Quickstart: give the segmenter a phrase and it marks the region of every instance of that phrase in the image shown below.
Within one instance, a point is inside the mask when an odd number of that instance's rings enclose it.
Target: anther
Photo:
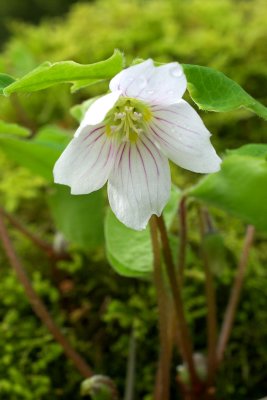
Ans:
[[[114,120],[123,119],[125,116],[126,115],[125,112],[118,112],[120,113],[115,113],[114,118]]]
[[[142,118],[142,114],[138,112],[134,112],[133,114],[136,120],[140,120]]]
[[[133,109],[133,107],[127,106],[125,106],[124,110],[127,112],[131,112]]]

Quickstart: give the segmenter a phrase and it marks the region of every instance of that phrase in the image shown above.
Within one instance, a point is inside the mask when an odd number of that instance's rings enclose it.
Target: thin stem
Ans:
[[[178,277],[180,280],[181,286],[183,285],[184,273],[185,266],[186,262],[186,256],[187,234],[187,213],[186,200],[186,196],[182,197],[182,198],[180,202],[179,213],[179,243],[178,264]]]
[[[171,289],[173,297],[177,320],[179,325],[179,338],[180,346],[184,360],[188,368],[189,373],[191,382],[193,388],[199,386],[199,380],[195,368],[193,357],[193,353],[191,340],[186,322],[182,298],[181,296],[179,284],[176,273],[172,255],[170,247],[166,228],[163,216],[156,217],[156,218],[161,238],[163,254],[164,257]]]
[[[35,122],[31,119],[19,100],[19,99],[16,93],[13,93],[10,97],[11,104],[12,104],[16,112],[18,118],[21,123],[31,130],[31,135],[32,137],[35,133],[37,129],[37,126]]]
[[[232,330],[234,319],[236,314],[237,308],[239,302],[245,275],[246,267],[248,263],[248,259],[251,247],[253,243],[255,233],[255,229],[251,224],[247,228],[243,248],[238,266],[236,275],[234,283],[232,289],[230,297],[226,310],[218,343],[217,350],[217,366],[221,366],[220,365],[223,359],[226,347]]]
[[[59,260],[66,260],[70,259],[70,256],[65,252],[58,253],[54,250],[52,245],[44,240],[40,238],[27,229],[17,218],[10,214],[2,208],[1,209],[2,213],[14,227],[30,240],[41,250],[50,258],[56,261]]]
[[[171,349],[172,346],[169,341],[168,306],[168,300],[166,296],[166,291],[164,285],[164,280],[161,265],[161,256],[160,247],[157,229],[157,223],[155,218],[153,215],[150,220],[150,229],[153,252],[154,276],[154,280],[157,293],[157,297],[159,314],[159,325],[160,347],[160,354],[157,375],[155,391],[155,400],[168,400],[169,398],[170,377]]]
[[[135,331],[133,327],[131,334],[129,346],[129,352],[127,366],[126,380],[124,400],[133,400],[134,398],[135,379],[136,365],[136,342]]]
[[[201,209],[199,210],[200,224],[200,232],[202,239],[202,255],[204,264],[205,280],[205,285],[207,304],[207,320],[208,342],[208,365],[207,382],[209,387],[214,383],[214,379],[216,367],[216,350],[218,329],[217,324],[217,318],[216,295],[213,277],[210,263],[211,263],[210,257],[205,248],[204,244],[205,236],[213,231],[211,223],[210,217],[206,210]]]
[[[19,280],[23,286],[27,297],[35,313],[41,320],[48,329],[54,338],[62,347],[68,358],[72,360],[73,363],[84,378],[85,377],[90,377],[94,374],[86,362],[74,349],[55,323],[41,299],[35,291],[26,273],[22,264],[15,251],[4,223],[3,217],[3,213],[0,208],[0,238],[4,250],[12,268],[15,272]]]

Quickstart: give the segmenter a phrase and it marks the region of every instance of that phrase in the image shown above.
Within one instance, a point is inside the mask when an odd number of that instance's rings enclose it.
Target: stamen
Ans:
[[[147,122],[150,118],[151,112],[148,106],[144,103],[136,99],[128,98],[120,98],[113,108],[108,114],[105,121],[107,127],[106,132],[114,137],[114,139],[118,140],[122,142],[136,142],[140,135],[144,134],[146,127]]]
[[[142,118],[142,114],[138,112],[135,111],[133,114],[133,116],[134,116],[136,120],[140,120]]]

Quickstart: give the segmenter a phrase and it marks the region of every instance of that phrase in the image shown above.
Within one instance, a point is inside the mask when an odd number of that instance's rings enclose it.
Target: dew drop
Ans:
[[[141,76],[137,79],[137,84],[140,89],[143,89],[147,84],[147,79],[146,81],[145,77]]]
[[[170,69],[170,74],[174,77],[181,77],[183,73],[183,71],[181,67],[180,66],[176,66]]]
[[[170,90],[168,91],[167,92],[168,95],[173,95],[174,93],[174,91],[172,90]]]
[[[134,78],[133,77],[130,77],[126,78],[126,83],[129,84],[133,82],[134,80]]]
[[[147,90],[146,93],[150,95],[154,94],[154,91],[152,90]]]

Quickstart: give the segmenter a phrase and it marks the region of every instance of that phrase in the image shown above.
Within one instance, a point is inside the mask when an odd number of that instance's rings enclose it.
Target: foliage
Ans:
[[[37,94],[16,94],[0,99],[0,109],[3,120],[0,125],[1,201],[9,211],[16,211],[35,233],[56,245],[58,237],[63,234],[62,247],[68,242],[72,260],[55,264],[46,260],[19,234],[12,229],[12,237],[36,288],[76,348],[84,355],[97,371],[114,377],[122,394],[125,384],[124,373],[129,349],[129,335],[133,332],[137,339],[136,397],[146,399],[152,391],[157,356],[156,299],[150,280],[128,279],[114,274],[105,260],[103,237],[104,194],[100,191],[90,196],[71,197],[67,188],[53,186],[52,181],[53,164],[71,137],[70,133],[77,124],[68,112],[74,104],[73,114],[78,120],[88,105],[88,98],[107,90],[107,82],[85,88],[73,94],[63,84],[54,88],[44,81],[33,89],[48,88]],[[86,65],[86,75],[81,76],[74,89],[80,89],[92,79],[108,78],[122,68],[122,56],[116,52],[114,66],[103,75],[90,75],[91,64],[108,58],[117,47],[125,51],[128,64],[134,57],[151,58],[164,62],[174,60],[183,61],[190,84],[189,90],[194,102],[205,110],[228,111],[244,105],[264,116],[267,112],[236,83],[210,68],[188,65],[193,63],[207,65],[221,70],[236,81],[258,100],[266,103],[267,93],[263,84],[266,80],[266,14],[264,0],[240,1],[223,0],[219,2],[194,0],[188,1],[157,0],[120,2],[116,0],[99,0],[91,4],[77,4],[65,19],[47,20],[36,26],[19,23],[13,24],[13,35],[0,57],[0,67],[5,74],[0,75],[0,89],[10,93],[39,77],[47,79],[47,73],[60,67],[61,73],[54,75],[55,81],[76,81],[77,76],[61,76],[62,69],[69,74],[78,65],[60,61],[72,59],[77,63]],[[2,257],[3,277],[0,282],[0,349],[3,356],[0,365],[0,392],[9,400],[18,399],[77,398],[80,377],[62,353],[61,349],[33,315],[21,288],[7,266],[6,260]],[[266,204],[257,200],[266,197],[266,145],[251,145],[226,153],[221,173],[202,178],[188,193],[209,206],[216,222],[218,231],[205,240],[207,248],[218,260],[214,268],[218,293],[218,304],[220,319],[225,308],[225,299],[233,279],[244,228],[243,223],[231,215],[237,216],[266,231]],[[259,234],[236,324],[223,368],[217,381],[221,398],[233,397],[238,399],[262,397],[267,390],[264,372],[267,361],[267,352],[265,348],[267,312],[265,290],[267,254],[263,236]],[[105,221],[107,256],[114,269],[125,275],[140,276],[145,267],[150,272],[152,256],[148,231],[137,233],[127,230],[109,212]],[[190,234],[184,295],[188,320],[193,331],[197,351],[204,351],[206,346],[205,323],[206,308],[203,266],[199,256],[196,210],[192,198],[189,212]],[[204,116],[221,149],[233,148],[248,142],[261,142],[267,128],[247,110]],[[194,181],[193,174],[181,172],[173,168],[174,180],[186,188]],[[177,232],[176,209],[170,206],[168,212],[170,235]],[[124,247],[122,252],[118,241],[118,232]],[[136,255],[136,242],[142,250]],[[52,63],[35,68],[48,60]],[[14,84],[12,76],[19,78]],[[84,107],[76,106],[84,101]]]

